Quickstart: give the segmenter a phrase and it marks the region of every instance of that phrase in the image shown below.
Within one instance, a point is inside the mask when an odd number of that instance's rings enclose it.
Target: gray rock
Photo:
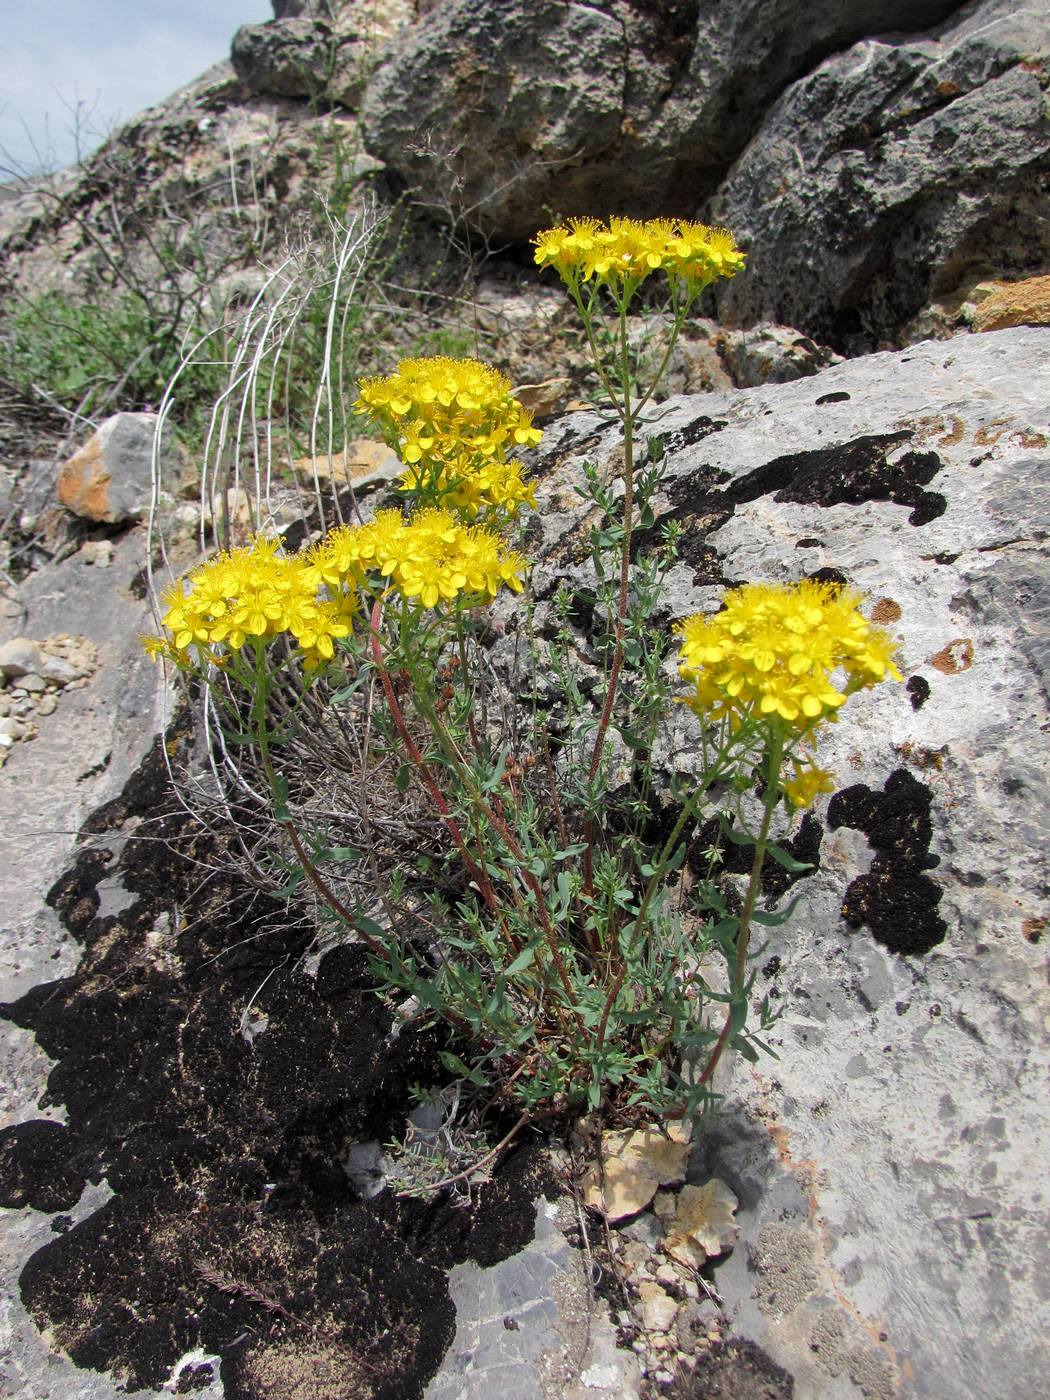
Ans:
[[[439,1371],[425,1391],[426,1400],[487,1400],[497,1396],[511,1400],[544,1400],[553,1394],[568,1400],[630,1400],[638,1395],[638,1366],[631,1354],[615,1349],[615,1334],[604,1303],[596,1301],[585,1277],[583,1255],[570,1247],[556,1222],[561,1208],[540,1200],[534,1239],[523,1251],[496,1265],[485,1269],[468,1262],[450,1270],[449,1287],[458,1314],[455,1339]]]
[[[357,106],[364,86],[368,48],[353,35],[339,32],[326,21],[302,15],[263,24],[242,26],[233,37],[230,59],[238,76],[253,94],[289,98],[323,99],[351,109]]]
[[[712,216],[730,226],[749,250],[748,272],[719,292],[720,311],[743,321],[778,320],[854,352],[895,338],[928,304],[987,274],[1012,278],[1043,269],[1050,255],[1050,126],[1046,104],[1050,13],[1042,6],[1019,6],[1012,0],[985,0],[966,6],[929,36],[908,40],[895,32],[867,38],[836,53],[786,88],[762,121],[716,198]]]
[[[322,18],[331,18],[332,6],[331,0],[271,0],[275,20],[281,20],[291,18],[297,18],[303,15]]]
[[[119,793],[162,724],[171,697],[164,692],[161,672],[142,652],[136,636],[149,625],[148,610],[127,589],[142,565],[143,532],[131,531],[117,542],[112,570],[101,574],[71,559],[32,574],[21,586],[28,613],[24,624],[41,637],[68,630],[92,637],[103,664],[86,684],[62,698],[63,722],[45,724],[35,742],[11,748],[0,782],[0,821],[4,834],[4,859],[0,868],[0,1002],[14,1001],[35,985],[70,974],[79,959],[79,948],[44,901],[48,890],[70,860],[79,827],[90,811]],[[63,1400],[114,1400],[125,1393],[117,1380],[79,1369],[48,1345],[22,1307],[16,1280],[28,1256],[54,1238],[48,1216],[29,1210],[0,1212],[0,1393]],[[0,1127],[44,1116],[61,1119],[62,1107],[38,1108],[52,1063],[28,1032],[0,1020]],[[108,1193],[89,1186],[74,1219],[100,1206]],[[218,1400],[218,1388],[197,1393]]]
[[[152,413],[118,413],[105,420],[93,435],[60,469],[55,491],[61,504],[79,516],[99,523],[120,523],[143,519],[148,512],[153,495],[153,463],[155,450],[166,479],[177,479],[182,465],[182,450],[171,430],[165,428],[157,445],[156,440],[160,419]]]
[[[781,383],[811,376],[842,358],[827,346],[819,345],[790,327],[761,324],[748,330],[723,332],[718,339],[721,357],[735,385],[742,388],[771,383]]]
[[[167,480],[178,479],[183,459],[182,448],[169,427],[162,431],[160,445],[156,440],[160,420],[155,413],[114,413],[60,469],[55,489],[59,502],[76,515],[110,526],[145,518],[153,496],[154,451]]]
[[[821,739],[820,761],[835,773],[839,791],[813,812],[821,865],[795,887],[802,903],[790,922],[770,935],[756,966],[758,990],[783,1012],[768,1038],[779,1059],[724,1064],[715,1086],[726,1095],[723,1114],[701,1126],[690,1181],[717,1175],[739,1196],[740,1242],[714,1275],[734,1333],[754,1340],[795,1376],[795,1393],[819,1400],[1037,1394],[1045,1385],[1049,1248],[1043,1184],[1050,1139],[1045,1028],[1046,815],[1050,786],[1046,681],[1050,510],[1050,330],[1026,329],[957,338],[842,363],[800,382],[666,402],[654,415],[668,452],[670,506],[684,527],[684,562],[673,575],[672,616],[717,607],[725,580],[783,581],[827,569],[868,595],[899,640],[906,682],[858,696]],[[568,494],[584,456],[600,465],[612,459],[617,438],[583,413],[554,426],[534,554],[570,558],[583,513]],[[684,715],[661,751],[687,772],[691,740]],[[563,571],[541,562],[539,594]],[[905,830],[917,840],[910,856],[899,843]]]
[[[26,637],[18,637],[7,640],[0,645],[0,674],[10,677],[20,677],[35,673],[39,674],[44,663],[44,655],[38,643]]]
[[[817,0],[803,8],[786,0],[745,0],[741,4],[595,5],[547,0],[492,5],[486,0],[451,0],[430,10],[385,61],[370,84],[363,111],[370,148],[419,189],[425,202],[478,222],[499,237],[521,237],[534,231],[550,213],[683,212],[683,189],[692,208],[715,189],[752,134],[762,111],[792,82],[825,58],[866,35],[892,29],[922,30],[957,8],[951,0]]]

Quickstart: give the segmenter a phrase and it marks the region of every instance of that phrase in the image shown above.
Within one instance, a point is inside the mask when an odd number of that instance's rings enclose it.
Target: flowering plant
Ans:
[[[673,632],[655,623],[678,538],[668,523],[651,550],[636,549],[640,524],[653,539],[664,458],[658,438],[643,438],[644,416],[687,314],[714,278],[734,275],[745,262],[730,233],[688,222],[578,219],[536,235],[535,262],[558,272],[582,319],[604,403],[622,426],[623,465],[611,479],[587,464],[577,489],[592,508],[588,586],[560,589],[546,610],[526,593],[514,618],[531,654],[531,682],[510,693],[505,676],[494,681],[485,618],[503,588],[522,595],[529,570],[512,537],[536,495],[516,454],[542,438],[502,374],[473,360],[405,360],[392,375],[362,381],[356,408],[401,456],[404,509],[381,510],[368,522],[338,527],[294,554],[264,536],[203,563],[163,595],[162,632],[147,647],[200,677],[219,700],[231,732],[257,750],[276,819],[292,851],[283,867],[308,882],[329,917],[367,945],[379,991],[402,1013],[442,1018],[452,1035],[441,1060],[457,1076],[519,1106],[518,1124],[570,1110],[601,1108],[622,1117],[694,1115],[713,1099],[712,1075],[727,1048],[753,1058],[765,1043],[749,1027],[751,925],[785,919],[758,907],[765,857],[802,869],[772,838],[776,812],[809,806],[832,782],[811,757],[820,732],[854,692],[898,676],[890,637],[863,617],[859,595],[824,583],[754,584],[728,591],[719,613],[687,617]],[[326,833],[303,832],[294,772],[279,771],[274,752],[293,735],[308,701],[328,711],[349,705],[364,733],[358,782],[416,796],[433,826],[413,873],[383,867],[382,852],[327,845]],[[676,662],[683,703],[695,717],[700,763],[685,782],[673,780],[662,826],[654,744],[672,713]],[[659,279],[670,312],[665,355],[649,385],[638,387],[627,316],[639,289]],[[690,861],[697,829],[717,818],[726,838],[753,848],[750,873],[737,907],[717,877],[718,843]],[[588,663],[574,621],[582,607],[591,619]],[[758,821],[748,825],[742,798],[756,790]],[[593,701],[581,679],[590,664]]]

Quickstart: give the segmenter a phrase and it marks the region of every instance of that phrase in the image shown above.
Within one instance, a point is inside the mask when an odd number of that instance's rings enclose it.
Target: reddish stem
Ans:
[[[411,735],[396,697],[389,673],[385,665],[379,630],[382,613],[382,601],[376,600],[371,617],[371,651],[389,709],[406,750],[467,868],[490,908],[498,915],[500,907],[486,872],[475,862],[468,849],[458,825],[422,754]]]

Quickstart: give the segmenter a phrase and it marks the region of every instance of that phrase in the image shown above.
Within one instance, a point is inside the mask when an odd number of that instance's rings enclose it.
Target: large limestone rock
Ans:
[[[70,631],[86,634],[97,649],[99,666],[76,687],[63,691],[58,707],[39,722],[35,741],[15,745],[0,778],[0,818],[4,835],[4,858],[0,868],[0,1004],[12,1001],[35,985],[71,974],[82,952],[45,901],[47,892],[78,851],[78,830],[89,813],[117,796],[166,722],[173,698],[161,671],[143,652],[137,635],[151,625],[148,607],[132,588],[143,564],[144,531],[130,530],[116,544],[112,565],[104,571],[85,564],[80,554],[33,573],[19,588],[25,614],[18,621],[32,637]],[[126,1391],[115,1380],[79,1369],[41,1337],[20,1301],[18,1278],[29,1255],[54,1240],[53,1211],[0,1211],[0,1393],[63,1400],[115,1400]],[[61,1137],[62,1106],[40,1104],[53,1063],[31,1034],[0,1017],[0,1129],[43,1117],[49,1125],[38,1130],[42,1142]],[[103,1204],[109,1192],[104,1184],[90,1186],[69,1217],[79,1220]],[[15,653],[10,627],[4,627],[5,655]]]
[[[241,26],[234,37],[230,54],[234,69],[252,94],[283,98],[305,98],[355,109],[360,99],[377,44],[389,38],[399,25],[414,17],[415,12],[410,0],[366,0],[359,4],[330,3],[326,0],[275,0],[275,21]]]
[[[795,1394],[818,1400],[1038,1394],[1045,1388],[1048,1242],[1044,1179],[1050,1140],[1045,968],[1050,575],[1045,546],[1050,518],[1050,329],[1015,329],[922,344],[841,364],[795,383],[667,401],[650,429],[664,434],[670,478],[658,515],[682,522],[682,560],[672,576],[671,616],[717,606],[725,581],[783,581],[811,574],[845,581],[868,594],[874,614],[899,636],[905,681],[856,698],[821,741],[822,760],[837,776],[837,792],[795,823],[795,850],[818,869],[794,883],[801,907],[756,959],[756,990],[783,1011],[769,1038],[779,1058],[724,1066],[725,1113],[699,1129],[690,1182],[721,1178],[739,1200],[740,1242],[713,1277],[737,1332],[756,1341],[795,1376]],[[581,413],[550,429],[547,474],[532,547],[542,561],[534,583],[543,602],[568,572],[586,581],[587,523],[572,490],[583,461],[615,463],[616,435]],[[663,761],[686,767],[688,733],[671,734]],[[786,896],[784,875],[767,889],[771,900]]]
[[[786,89],[764,119],[716,198],[714,215],[731,226],[750,251],[748,273],[720,294],[721,310],[746,322],[765,318],[796,326],[842,350],[867,350],[895,337],[925,306],[984,276],[1044,271],[1050,256],[1050,123],[1047,110],[1050,46],[1050,10],[1006,0],[981,0],[926,36],[911,39],[892,33],[870,37],[833,55]]]
[[[487,0],[452,0],[432,8],[389,54],[370,84],[364,110],[371,149],[420,191],[424,202],[479,224],[503,239],[528,236],[552,213],[691,212],[717,185],[758,124],[762,112],[787,85],[824,58],[872,32],[922,29],[952,12],[950,0],[856,0],[848,6],[825,0],[801,8],[787,0],[750,0],[733,6],[707,0],[651,6],[621,3],[604,6],[548,0],[493,5]]]

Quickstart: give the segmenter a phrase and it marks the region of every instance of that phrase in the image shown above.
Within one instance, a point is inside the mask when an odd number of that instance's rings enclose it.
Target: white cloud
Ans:
[[[81,134],[82,146],[89,150],[119,121],[164,98],[228,54],[230,41],[239,24],[259,22],[273,16],[269,0],[189,0],[178,7],[167,0],[140,0],[135,5],[119,0],[5,0],[3,17],[6,42],[0,53],[0,166],[36,166],[43,157],[64,165],[76,157],[74,131],[77,108],[90,115]]]

